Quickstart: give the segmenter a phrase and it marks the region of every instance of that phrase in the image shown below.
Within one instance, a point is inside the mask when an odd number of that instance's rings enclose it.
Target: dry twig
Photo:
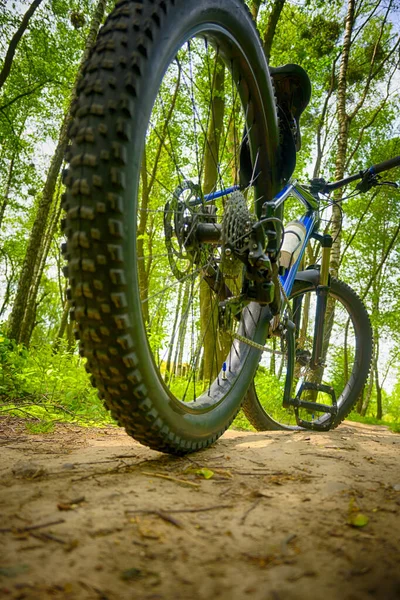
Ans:
[[[260,497],[255,501],[243,515],[241,519],[241,523],[242,525],[244,524],[246,519],[250,512],[254,510],[258,505],[260,502],[262,498]]]
[[[14,531],[19,533],[22,532],[26,532],[39,529],[41,528],[63,523],[66,521],[64,519],[59,519],[55,521],[51,521],[43,524],[31,526],[19,527],[0,528],[0,533],[12,532]]]
[[[163,474],[159,473],[154,473],[145,471],[141,471],[141,473],[148,476],[161,478],[173,481],[182,484],[188,485],[194,487],[200,487],[200,484],[186,480]]]

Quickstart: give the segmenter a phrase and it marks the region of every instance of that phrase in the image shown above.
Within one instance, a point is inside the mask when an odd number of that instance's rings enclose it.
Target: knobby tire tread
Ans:
[[[85,65],[72,111],[73,119],[69,128],[69,136],[73,139],[66,156],[70,168],[63,173],[63,180],[68,192],[62,196],[62,205],[67,217],[62,221],[62,229],[68,240],[63,246],[63,252],[69,264],[64,271],[70,282],[71,318],[76,321],[76,335],[80,342],[80,352],[87,360],[87,370],[105,405],[115,419],[133,438],[156,450],[177,454],[183,454],[201,449],[212,443],[227,429],[240,408],[240,403],[235,412],[219,431],[201,440],[184,439],[161,417],[150,396],[143,378],[137,355],[135,340],[130,331],[133,324],[127,309],[127,287],[122,240],[126,234],[123,200],[120,194],[125,190],[127,165],[126,144],[135,133],[131,126],[131,117],[146,80],[143,74],[154,40],[162,33],[164,21],[180,0],[157,0],[143,1],[120,0],[100,31],[98,39]],[[132,36],[135,41],[135,51],[127,53],[127,46],[132,44]],[[124,82],[123,94],[118,89],[121,76]],[[112,335],[116,328],[120,333],[116,336]]]

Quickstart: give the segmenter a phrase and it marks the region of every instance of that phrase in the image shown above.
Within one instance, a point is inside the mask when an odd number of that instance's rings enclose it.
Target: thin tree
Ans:
[[[30,302],[36,302],[35,294],[29,294],[33,283],[36,260],[41,256],[40,248],[44,238],[57,180],[62,164],[68,141],[68,128],[72,118],[71,113],[71,107],[76,97],[77,86],[82,74],[84,65],[94,44],[105,13],[107,0],[99,0],[93,15],[81,61],[72,94],[70,107],[64,118],[55,152],[52,158],[32,229],[18,285],[16,297],[9,321],[8,334],[10,338],[20,341],[25,312],[28,308],[28,297]],[[29,341],[25,338],[25,344]]]
[[[0,72],[0,90],[1,90],[11,70],[12,65],[17,46],[19,42],[27,28],[30,20],[32,16],[40,4],[41,4],[42,0],[34,0],[30,7],[26,12],[17,30],[14,34],[10,42],[4,61],[3,66]]]

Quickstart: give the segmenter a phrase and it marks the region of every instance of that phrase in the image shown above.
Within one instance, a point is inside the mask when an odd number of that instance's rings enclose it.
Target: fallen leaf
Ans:
[[[65,502],[61,502],[57,504],[57,508],[61,511],[65,511],[72,510],[76,509],[81,503],[85,501],[85,497],[81,497],[70,501]]]
[[[369,520],[367,516],[361,513],[353,513],[349,515],[348,524],[354,527],[363,527],[368,524]]]
[[[79,545],[79,541],[78,539],[74,539],[70,541],[64,548],[66,552],[71,552],[76,549]]]
[[[202,469],[198,469],[194,472],[199,476],[202,477],[207,480],[212,478],[214,474],[215,473],[211,470],[206,468],[200,468]]]
[[[57,506],[58,510],[63,511],[67,511],[72,510],[78,505],[73,505],[69,503],[58,503]]]

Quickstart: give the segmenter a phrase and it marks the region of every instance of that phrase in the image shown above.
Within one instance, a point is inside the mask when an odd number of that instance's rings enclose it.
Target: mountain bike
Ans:
[[[304,429],[327,431],[339,425],[355,405],[362,392],[369,373],[372,357],[373,336],[368,314],[360,298],[347,284],[329,275],[330,252],[333,240],[330,234],[318,232],[321,219],[321,208],[334,203],[330,198],[331,192],[359,179],[352,196],[365,192],[377,185],[387,185],[397,188],[397,184],[389,181],[382,182],[377,174],[400,165],[400,155],[336,182],[328,183],[322,178],[312,179],[309,186],[301,186],[294,181],[285,186],[271,204],[272,212],[291,195],[304,205],[306,212],[296,221],[285,228],[285,239],[292,237],[287,243],[290,250],[285,264],[284,242],[281,252],[285,266],[280,277],[281,292],[284,302],[279,319],[272,319],[267,342],[263,345],[259,369],[244,401],[243,408],[245,415],[257,430]],[[313,239],[320,245],[322,252],[320,265],[310,265],[304,270],[304,257],[307,246]]]
[[[63,173],[66,192],[62,200],[66,215],[62,225],[66,240],[62,250],[68,263],[65,273],[70,283],[71,318],[75,320],[81,355],[86,358],[86,367],[108,410],[133,438],[159,451],[181,454],[204,448],[216,440],[231,424],[254,377],[273,322],[289,350],[289,374],[296,359],[296,321],[286,304],[279,275],[281,250],[284,246],[283,203],[288,189],[303,196],[317,215],[316,199],[288,181],[299,110],[293,119],[276,107],[273,85],[255,25],[242,0],[153,0],[141,1],[121,0],[109,16],[84,69],[72,110],[73,119],[69,128],[70,142],[66,157],[70,167]],[[324,260],[321,270],[305,271],[305,284],[326,299],[325,289],[336,291],[335,283],[330,287]],[[315,233],[317,218],[310,217],[308,236]],[[296,275],[293,294],[303,280]],[[285,403],[293,399],[285,392]]]

